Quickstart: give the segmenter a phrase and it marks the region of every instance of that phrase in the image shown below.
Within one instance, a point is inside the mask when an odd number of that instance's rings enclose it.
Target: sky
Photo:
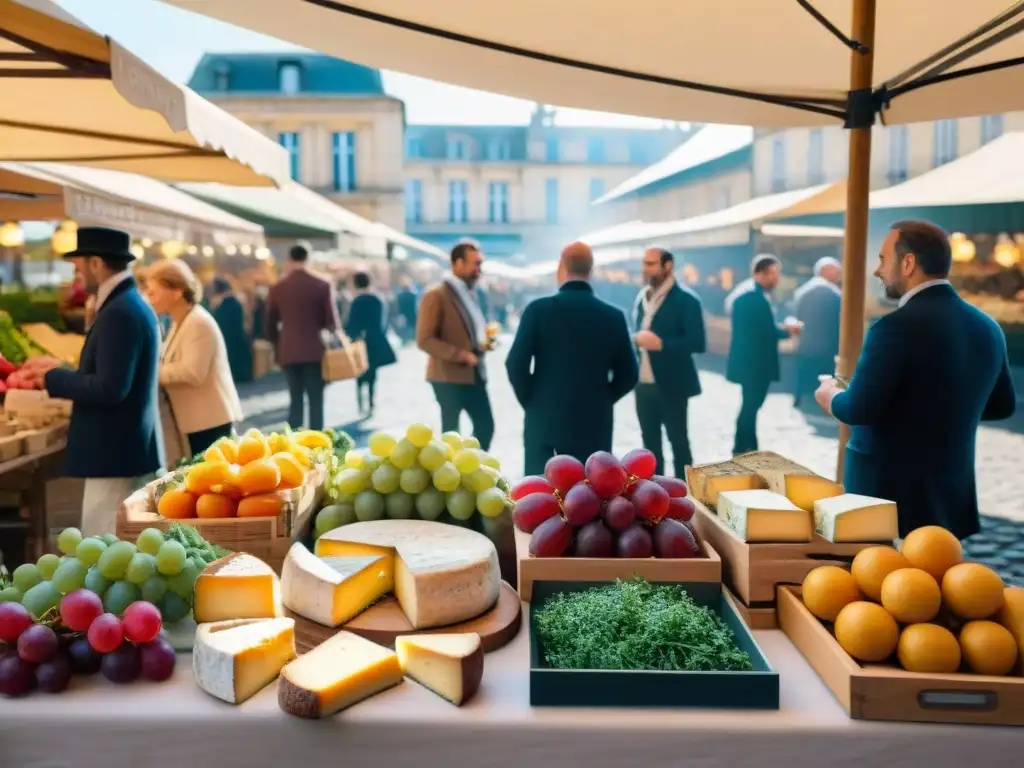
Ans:
[[[116,40],[173,80],[185,83],[204,52],[249,52],[297,50],[297,46],[236,27],[153,0],[56,0],[61,6],[97,31]],[[465,88],[393,72],[384,72],[386,92],[405,101],[407,120],[412,123],[468,124],[526,124],[534,108],[534,103],[524,100]],[[563,108],[556,113],[556,123],[563,125],[597,125],[631,127],[658,127],[666,121]]]

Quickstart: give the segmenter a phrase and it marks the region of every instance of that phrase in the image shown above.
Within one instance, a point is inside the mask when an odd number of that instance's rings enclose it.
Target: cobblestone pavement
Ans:
[[[968,553],[997,567],[1007,578],[1024,585],[1024,413],[1019,413],[1013,421],[980,428],[978,437],[977,468],[981,508],[985,517],[982,533],[968,541]],[[372,430],[400,431],[416,420],[439,427],[439,413],[431,388],[424,383],[425,356],[412,346],[399,350],[399,363],[379,373],[376,412],[371,418],[358,419],[353,382],[329,384],[325,407],[327,424],[345,428],[361,444]],[[805,412],[792,409],[792,397],[780,389],[771,393],[759,416],[758,432],[762,448],[776,451],[824,475],[834,476],[837,450],[835,423],[812,404]],[[710,358],[701,361],[702,395],[690,402],[690,435],[695,462],[717,461],[730,456],[736,415],[740,404],[739,388],[723,379],[721,359]],[[502,463],[504,472],[513,479],[523,474],[522,413],[504,373],[504,355],[500,348],[488,361],[492,380],[489,387],[497,428],[492,451]],[[285,420],[287,399],[279,373],[244,388],[242,395],[248,425],[263,426]],[[618,403],[614,439],[616,454],[642,445],[632,395]],[[464,416],[463,431],[469,432],[469,424]]]

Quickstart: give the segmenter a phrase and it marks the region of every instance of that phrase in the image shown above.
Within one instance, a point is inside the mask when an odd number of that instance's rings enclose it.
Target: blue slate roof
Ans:
[[[206,53],[200,60],[189,81],[188,86],[199,93],[227,94],[238,93],[280,93],[280,70],[283,65],[297,64],[300,72],[298,93],[328,95],[385,95],[380,70],[320,54],[297,52],[275,53]]]

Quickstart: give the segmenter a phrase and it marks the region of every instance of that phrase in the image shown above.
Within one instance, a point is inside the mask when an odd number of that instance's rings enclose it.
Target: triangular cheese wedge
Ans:
[[[194,614],[197,624],[235,619],[260,618],[274,618],[283,616],[279,580],[272,568],[258,558],[245,553],[234,553],[212,562],[196,579],[194,595]]]
[[[394,588],[393,558],[384,556],[338,557],[318,558],[297,541],[289,551],[282,567],[282,598],[285,606],[296,614],[326,626],[336,627],[349,621]]]
[[[428,634],[396,637],[395,647],[403,673],[459,707],[470,700],[476,693],[481,683],[484,669],[484,652],[480,636],[475,633],[458,634]]]
[[[193,671],[197,685],[208,694],[232,704],[239,704],[250,698],[274,680],[285,665],[296,657],[294,630],[294,620],[286,618],[271,619],[248,619],[202,624],[198,626],[193,649]]]

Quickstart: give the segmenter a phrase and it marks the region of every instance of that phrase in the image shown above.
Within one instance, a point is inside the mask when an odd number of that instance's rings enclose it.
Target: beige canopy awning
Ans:
[[[241,185],[267,185],[288,180],[287,153],[273,142],[183,86],[172,83],[127,50],[89,29],[50,0],[0,0],[0,160],[61,162],[126,171],[172,181],[216,181]]]
[[[261,227],[193,197],[166,184],[147,177],[122,172],[52,163],[0,163],[0,220],[41,221],[69,218],[81,225],[108,226],[124,229],[138,239],[148,238],[158,242],[172,240],[198,246],[242,246],[259,247],[265,244]]]

